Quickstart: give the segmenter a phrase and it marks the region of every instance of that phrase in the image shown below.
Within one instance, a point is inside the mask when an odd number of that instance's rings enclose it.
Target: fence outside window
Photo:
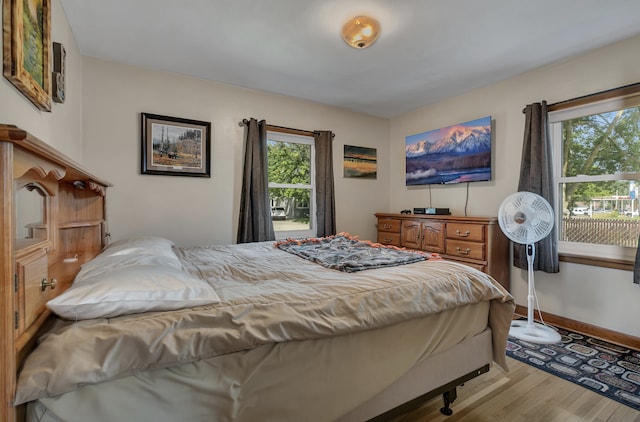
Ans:
[[[560,241],[589,243],[594,244],[611,245],[636,248],[638,244],[638,237],[640,234],[640,219],[607,219],[579,218],[563,217]]]

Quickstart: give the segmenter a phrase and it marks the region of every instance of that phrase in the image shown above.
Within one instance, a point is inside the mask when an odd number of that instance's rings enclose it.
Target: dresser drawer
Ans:
[[[377,238],[378,243],[386,244],[387,245],[400,246],[400,233],[395,233],[385,232],[379,231],[378,234],[378,240]]]
[[[42,286],[43,280],[48,281],[48,261],[47,256],[44,250],[38,250],[37,252],[27,257],[16,260],[16,267],[18,279],[17,311],[19,315],[18,325],[19,333],[28,328],[45,308],[47,301],[52,298],[51,289],[47,288],[44,292]]]
[[[446,226],[446,230],[447,238],[452,239],[459,239],[468,241],[483,242],[485,241],[484,230],[484,226],[477,224],[453,223],[449,222]]]
[[[378,231],[383,232],[400,233],[401,220],[397,219],[378,219]]]
[[[485,259],[485,244],[481,243],[458,240],[451,239],[447,239],[446,246],[446,254],[448,255],[472,259],[483,260]]]

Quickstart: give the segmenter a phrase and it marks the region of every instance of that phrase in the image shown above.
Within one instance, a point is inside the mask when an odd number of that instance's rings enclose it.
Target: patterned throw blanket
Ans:
[[[336,235],[320,238],[292,239],[276,242],[275,246],[282,250],[319,264],[327,268],[348,272],[354,272],[371,269],[408,264],[429,259],[440,259],[437,255],[415,250],[408,250],[389,245],[384,245],[361,240],[346,233],[340,233]]]

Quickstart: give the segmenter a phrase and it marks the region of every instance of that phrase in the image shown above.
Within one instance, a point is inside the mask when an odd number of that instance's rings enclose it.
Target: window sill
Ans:
[[[633,261],[605,258],[585,256],[563,253],[559,255],[559,261],[592,266],[611,268],[616,269],[629,271],[633,271],[634,267],[634,263]]]

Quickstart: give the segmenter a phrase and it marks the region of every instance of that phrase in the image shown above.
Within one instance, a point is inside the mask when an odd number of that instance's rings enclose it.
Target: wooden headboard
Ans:
[[[108,235],[105,211],[106,190],[111,184],[94,176],[72,160],[40,140],[15,126],[0,124],[0,312],[1,340],[0,355],[1,365],[0,394],[2,398],[0,421],[8,422],[24,420],[24,409],[13,406],[17,375],[23,360],[33,347],[38,334],[52,318],[45,303],[69,287],[82,264],[96,256],[105,245]]]

